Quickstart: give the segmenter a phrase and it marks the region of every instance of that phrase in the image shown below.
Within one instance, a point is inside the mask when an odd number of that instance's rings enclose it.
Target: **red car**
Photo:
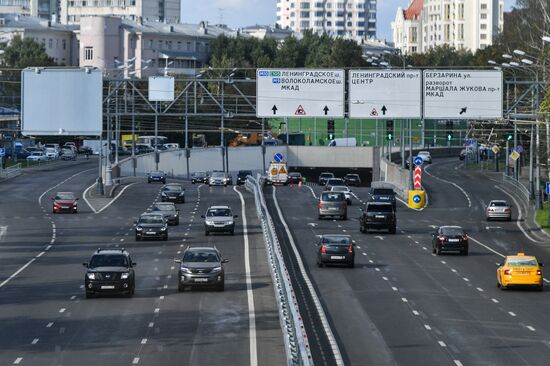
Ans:
[[[77,208],[77,203],[78,199],[73,192],[58,192],[55,197],[52,197],[53,204],[53,208],[52,210],[54,214],[63,212],[72,213],[77,213],[78,209]]]

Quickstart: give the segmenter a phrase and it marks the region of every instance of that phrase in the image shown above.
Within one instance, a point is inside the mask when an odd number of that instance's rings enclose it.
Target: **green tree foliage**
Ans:
[[[40,66],[52,66],[56,64],[53,59],[47,55],[45,47],[31,38],[22,38],[17,34],[8,45],[4,45],[2,59],[2,66],[18,69],[22,69],[27,67]]]

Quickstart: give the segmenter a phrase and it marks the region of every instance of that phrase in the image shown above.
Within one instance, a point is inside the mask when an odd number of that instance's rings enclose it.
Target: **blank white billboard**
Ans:
[[[148,97],[149,101],[173,101],[175,97],[175,81],[174,77],[151,76],[149,79],[149,92]]]
[[[102,133],[102,72],[96,69],[40,68],[28,68],[22,71],[22,135],[98,136]]]

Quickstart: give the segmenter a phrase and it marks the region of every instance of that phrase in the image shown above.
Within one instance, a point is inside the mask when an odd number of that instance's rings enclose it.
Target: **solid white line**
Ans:
[[[455,183],[451,181],[446,180],[431,174],[431,172],[430,174],[426,168],[424,171],[427,175],[428,175],[432,177],[445,183],[450,184],[454,186],[460,190],[465,196],[468,202],[468,207],[472,208],[472,203],[470,198],[466,191],[461,187]]]
[[[38,199],[38,203],[41,207],[42,205],[41,201],[43,197],[43,196],[47,194],[50,191],[58,187],[75,177],[86,172],[93,170],[97,169],[96,168],[92,168],[90,169],[84,170],[72,175],[61,182],[43,192],[39,197]]]
[[[90,209],[96,214],[97,214],[97,212],[93,206],[90,203],[86,197],[86,196],[91,188],[95,186],[96,183],[93,183],[93,184],[86,188],[86,189],[83,193],[82,198],[83,196],[83,199]]]
[[[344,362],[340,351],[333,332],[328,321],[318,296],[305,269],[301,256],[297,249],[294,239],[280,209],[276,195],[276,187],[273,185],[272,197],[280,220],[288,237],[302,276],[309,290],[311,298],[312,298],[315,305],[326,335],[330,344],[337,366],[343,366]]]
[[[485,248],[497,255],[503,258],[505,258],[505,255],[502,254],[493,249],[476,239],[471,236],[468,237],[477,244],[480,245]]]
[[[37,259],[35,258],[33,258],[21,267],[9,277],[1,283],[0,284],[0,288],[1,288],[11,281],[14,278],[31,264]]]
[[[138,183],[136,182],[128,185],[123,188],[109,203],[96,212],[97,213],[99,214],[100,213],[106,209],[112,204],[123,194],[125,190]]]
[[[521,206],[514,196],[510,194],[503,189],[498,186],[493,186],[498,189],[510,197],[514,202],[514,203],[518,209],[518,217],[516,223],[518,227],[522,232],[526,238],[535,243],[540,243],[540,242],[534,239],[529,235],[527,233],[523,227],[520,223],[523,215],[522,214]]]

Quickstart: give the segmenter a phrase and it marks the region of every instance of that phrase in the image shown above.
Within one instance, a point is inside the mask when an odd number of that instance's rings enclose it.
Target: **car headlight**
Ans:
[[[143,228],[138,226],[137,228],[136,226],[136,230],[138,231],[142,231],[143,229]]]
[[[166,197],[166,193],[164,191],[163,193],[162,191],[161,196]]]
[[[165,226],[161,228],[161,231],[166,231],[167,229],[167,227]]]
[[[234,221],[228,221],[228,223],[227,221],[225,225],[233,225],[234,223]]]
[[[130,274],[129,272],[125,272],[127,273],[122,273],[121,275],[121,279],[128,279]]]
[[[218,267],[214,267],[211,272],[214,273],[220,272],[222,268],[219,266]]]
[[[174,214],[173,217],[176,218],[178,217],[178,214]]]
[[[178,195],[183,196],[184,196],[184,194],[186,193],[182,192]]]
[[[190,269],[184,266],[181,266],[180,269],[182,273],[190,273],[188,274],[192,273]]]
[[[93,280],[97,279],[96,278],[96,274],[94,273],[87,273],[87,275],[88,279]]]
[[[207,220],[206,219],[205,224],[210,225],[214,225],[214,222],[211,220]]]

